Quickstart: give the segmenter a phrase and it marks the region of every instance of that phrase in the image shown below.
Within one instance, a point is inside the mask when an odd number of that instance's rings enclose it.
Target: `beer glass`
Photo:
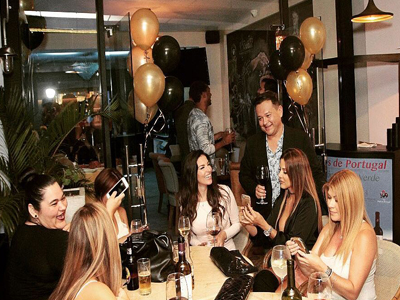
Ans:
[[[150,259],[148,258],[141,258],[137,260],[137,265],[139,281],[139,291],[140,295],[144,295],[142,296],[149,295],[151,292],[151,276]]]

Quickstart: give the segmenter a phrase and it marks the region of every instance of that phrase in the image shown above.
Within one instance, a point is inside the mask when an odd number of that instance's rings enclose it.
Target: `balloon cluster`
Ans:
[[[127,64],[129,72],[134,79],[134,95],[130,95],[128,102],[130,109],[136,120],[145,125],[153,119],[159,108],[165,113],[173,112],[183,102],[184,92],[182,83],[176,78],[172,76],[164,76],[172,71],[178,66],[180,59],[180,47],[178,42],[171,36],[162,36],[157,39],[159,32],[159,23],[155,14],[149,9],[139,9],[132,15],[130,25],[131,36],[135,46],[132,50],[128,58]]]
[[[279,50],[274,51],[271,55],[269,65],[271,72],[276,79],[281,80],[286,80],[286,88],[288,93],[292,100],[302,105],[307,104],[312,94],[313,88],[312,80],[307,71],[313,61],[314,55],[320,51],[324,45],[326,38],[326,30],[324,25],[318,18],[310,17],[305,20],[301,25],[300,30],[300,38],[293,36],[286,37],[282,42]]]

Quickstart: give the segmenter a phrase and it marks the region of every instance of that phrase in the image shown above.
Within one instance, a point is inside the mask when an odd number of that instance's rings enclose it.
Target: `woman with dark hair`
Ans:
[[[117,238],[123,241],[129,234],[129,230],[127,214],[124,208],[120,206],[121,202],[125,195],[126,194],[122,193],[117,196],[115,191],[108,199],[107,194],[111,189],[122,177],[121,173],[117,170],[113,168],[106,168],[98,174],[95,180],[94,187],[96,200],[104,204],[112,219],[116,233],[117,233]]]
[[[301,237],[308,249],[311,249],[317,239],[319,232],[322,228],[321,210],[310,166],[307,157],[302,150],[292,148],[288,148],[282,155],[280,162],[280,167],[279,178],[281,189],[284,190],[283,196],[277,199],[269,217],[265,220],[262,215],[254,210],[248,205],[244,210],[242,223],[249,232],[252,240],[257,244],[269,249],[277,245],[285,245],[286,241],[293,237]],[[255,278],[253,290],[257,292],[273,292],[279,287],[279,282],[275,276],[268,270],[262,270]]]
[[[232,192],[229,187],[217,184],[212,169],[209,156],[201,150],[197,150],[192,152],[186,157],[182,172],[181,179],[179,186],[178,199],[182,208],[181,214],[187,216],[191,222],[190,245],[205,245],[210,241],[211,237],[207,232],[206,223],[207,216],[210,211],[220,211],[222,218],[222,227],[220,232],[216,237],[216,246],[223,246],[231,250],[236,248],[232,239],[240,230],[240,226],[236,201]]]
[[[25,192],[25,207],[27,216],[25,223],[19,226],[13,237],[11,245],[6,274],[5,287],[6,296],[5,299],[47,299],[55,288],[61,275],[67,246],[68,232],[64,231],[66,227],[65,214],[67,206],[67,201],[62,189],[52,176],[37,174],[30,168],[21,179],[21,184]]]
[[[277,199],[269,216],[266,221],[263,216],[248,205],[244,210],[242,223],[249,232],[252,239],[255,243],[269,249],[276,245],[283,245],[292,237],[298,237],[302,238],[306,245],[311,249],[315,242],[322,227],[321,210],[310,166],[306,155],[300,149],[290,148],[283,152],[280,162],[280,167],[279,178],[281,189],[284,190],[283,196]]]
[[[67,253],[65,260],[65,264],[59,284],[49,299],[52,300],[65,300],[106,299],[129,299],[126,293],[122,288],[121,283],[121,262],[118,244],[114,231],[114,227],[105,207],[99,203],[91,203],[85,205],[76,212],[72,220]]]

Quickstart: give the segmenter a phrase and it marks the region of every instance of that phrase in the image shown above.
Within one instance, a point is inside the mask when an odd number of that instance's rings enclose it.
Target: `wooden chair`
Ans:
[[[177,200],[176,195],[179,189],[179,183],[177,174],[174,165],[169,161],[163,159],[159,159],[158,164],[162,172],[169,201],[169,228],[172,228],[173,222],[175,226],[175,232],[177,235],[178,231],[179,208],[179,204]],[[175,221],[174,218],[174,211],[175,213]]]
[[[162,172],[158,164],[158,159],[161,158],[166,158],[164,154],[162,154],[150,152],[149,155],[152,161],[153,166],[155,171],[157,182],[159,193],[159,199],[158,212],[162,212],[161,211],[163,200],[163,198],[164,194],[168,194],[166,189]]]

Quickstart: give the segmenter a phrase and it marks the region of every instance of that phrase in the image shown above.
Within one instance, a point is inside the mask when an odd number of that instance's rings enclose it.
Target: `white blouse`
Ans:
[[[236,248],[232,238],[240,231],[241,225],[239,221],[239,213],[235,198],[230,188],[225,185],[218,185],[223,199],[220,200],[221,205],[225,207],[225,213],[223,214],[222,229],[226,232],[227,238],[225,241],[224,247],[230,250],[235,250]],[[195,246],[205,242],[212,246],[213,237],[207,233],[206,220],[208,214],[212,209],[208,202],[197,202],[197,217],[192,223],[190,235],[190,244]]]

